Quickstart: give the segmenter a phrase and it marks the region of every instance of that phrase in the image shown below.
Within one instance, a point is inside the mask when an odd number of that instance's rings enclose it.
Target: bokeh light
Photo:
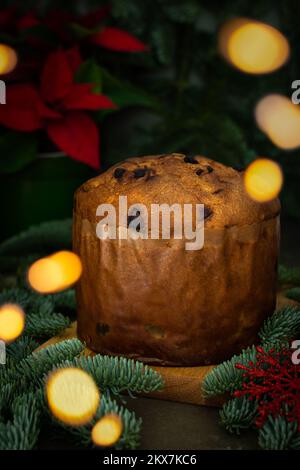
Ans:
[[[18,58],[17,60],[17,55],[14,49],[9,46],[4,44],[0,44],[0,75],[5,74],[12,72],[15,68],[17,64]]]
[[[255,112],[255,116],[258,127],[265,133],[276,146],[283,149],[293,149],[300,146],[300,110],[299,106],[293,104],[290,99],[284,96],[276,94],[271,94],[261,99],[256,106]]]
[[[272,200],[277,197],[281,189],[283,182],[283,175],[280,166],[274,161],[264,158],[259,158],[250,164],[247,168],[244,175],[244,182],[245,188],[249,196],[254,200],[258,202],[266,202]]]
[[[82,271],[82,265],[79,257],[75,253],[68,251],[60,251],[50,256],[38,260],[31,265],[28,271],[28,281],[31,287],[38,292],[43,294],[57,292],[68,288],[76,282],[80,278]]]
[[[123,427],[122,420],[118,415],[114,414],[108,414],[103,417],[94,425],[91,436],[94,443],[99,446],[105,447],[114,445],[120,438],[122,433]]]
[[[88,373],[78,368],[71,367],[58,370],[52,373],[47,381],[46,388],[47,398],[49,407],[55,417],[65,423],[74,426],[79,426],[88,423],[93,417],[96,412],[100,402],[100,394],[98,388],[93,379]]]
[[[273,72],[283,65],[289,59],[290,49],[289,44],[286,38],[276,28],[264,23],[243,18],[238,18],[227,21],[220,30],[218,39],[220,52],[227,61],[242,71],[251,74],[261,74]]]
[[[0,340],[7,342],[15,340],[22,332],[24,328],[25,324],[25,316],[23,311],[18,305],[14,304],[5,304],[0,307]]]

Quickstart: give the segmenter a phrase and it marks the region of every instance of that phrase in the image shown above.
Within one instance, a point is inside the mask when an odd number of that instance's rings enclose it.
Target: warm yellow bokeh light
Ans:
[[[33,289],[40,293],[51,293],[60,291],[68,288],[80,278],[82,271],[82,267],[80,259],[75,253],[68,251],[60,251],[48,257],[40,259],[31,265],[28,271],[28,282]]]
[[[15,340],[22,332],[24,328],[25,322],[25,316],[23,311],[18,305],[14,304],[5,304],[0,307],[0,340],[7,342]]]
[[[17,64],[17,55],[14,49],[11,48],[11,47],[4,44],[0,44],[0,75],[5,74],[12,72],[15,68]]]
[[[277,197],[281,189],[283,182],[283,175],[280,166],[274,161],[264,158],[259,158],[250,164],[246,170],[244,176],[244,182],[245,188],[249,196],[254,200],[258,202],[266,202],[272,200]]]
[[[47,382],[46,387],[47,398],[49,407],[55,417],[67,424],[74,426],[79,426],[87,423],[92,419],[96,412],[100,402],[100,393],[92,377],[84,371],[78,368],[72,368],[59,369],[51,374]]]
[[[276,94],[268,95],[259,101],[255,110],[255,115],[256,121],[259,127],[270,139],[277,147],[284,149],[294,149],[300,146],[300,110],[299,106],[293,104],[290,99],[284,96]]]
[[[219,35],[219,49],[222,55],[233,65],[242,71],[247,73],[256,74],[270,73],[276,70],[284,64],[288,60],[290,51],[289,44],[286,38],[276,29],[268,24],[243,18],[238,18],[226,22],[221,29]]]
[[[122,433],[123,427],[121,418],[115,414],[108,414],[101,418],[94,426],[92,430],[92,440],[96,445],[104,447],[111,446],[115,444],[120,438]]]

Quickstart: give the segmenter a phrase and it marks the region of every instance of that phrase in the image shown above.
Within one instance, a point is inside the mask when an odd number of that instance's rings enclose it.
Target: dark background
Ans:
[[[268,93],[280,93],[290,97],[292,81],[300,78],[300,3],[296,0],[285,0],[274,2],[270,0],[205,1],[197,0],[113,0],[109,2],[98,0],[64,2],[45,0],[40,2],[32,1],[21,2],[1,1],[1,8],[14,4],[21,13],[38,8],[38,14],[43,17],[56,8],[78,13],[90,11],[102,4],[111,4],[111,11],[103,23],[116,26],[132,33],[150,46],[149,52],[128,54],[87,47],[81,49],[82,56],[95,59],[104,71],[102,78],[102,90],[120,105],[119,111],[97,115],[101,134],[101,168],[105,169],[112,164],[130,156],[171,152],[183,152],[189,154],[203,154],[230,165],[246,165],[258,156],[271,157],[283,166],[285,184],[282,193],[283,215],[297,219],[300,215],[300,190],[299,179],[300,167],[299,150],[285,151],[276,148],[256,126],[253,114],[255,103]],[[2,203],[2,239],[33,223],[41,221],[71,216],[73,190],[94,173],[90,168],[69,158],[39,158],[39,153],[53,150],[43,135],[34,136],[35,142],[25,159],[23,153],[29,149],[23,133],[16,133],[9,147],[5,138],[7,129],[0,129],[0,196]],[[291,55],[289,62],[276,72],[266,75],[255,76],[242,73],[228,65],[219,55],[217,49],[217,33],[224,20],[238,16],[244,16],[264,21],[280,29],[290,41]],[[12,44],[20,55],[20,62],[26,54],[22,38],[13,31],[1,31],[0,41]]]

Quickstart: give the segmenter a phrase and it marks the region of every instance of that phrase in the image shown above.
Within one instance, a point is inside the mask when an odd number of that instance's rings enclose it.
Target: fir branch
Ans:
[[[300,285],[300,269],[299,267],[295,267],[291,268],[284,265],[279,265],[278,272],[278,280],[281,285],[289,285],[287,284],[294,285]]]
[[[235,367],[237,363],[248,365],[250,361],[255,361],[256,355],[256,350],[255,346],[242,350],[241,354],[233,356],[230,360],[224,362],[210,371],[205,377],[202,386],[202,390],[205,396],[212,396],[228,392],[232,392],[241,386],[244,371]]]
[[[69,249],[71,246],[71,241],[72,219],[66,219],[64,220],[59,220],[41,223],[42,224],[33,226],[17,235],[6,240],[0,244],[0,255],[27,255],[31,253],[49,254],[52,250],[63,249]]]
[[[66,309],[71,310],[76,310],[76,299],[75,290],[72,288],[61,292],[47,296],[47,298],[53,302],[56,310]]]
[[[52,417],[52,421],[58,426],[62,428],[65,432],[71,434],[75,442],[79,445],[87,447],[92,447],[93,445],[91,438],[91,431],[93,427],[100,418],[107,414],[114,413],[119,415],[123,424],[123,431],[119,441],[113,446],[117,449],[136,449],[139,445],[140,434],[142,422],[141,418],[136,418],[135,413],[130,411],[122,406],[118,405],[117,402],[104,395],[102,395],[100,404],[95,416],[91,421],[91,422],[86,425],[78,427],[71,427],[59,421]]]
[[[285,296],[290,299],[294,300],[298,302],[300,302],[300,287],[295,287],[290,289],[289,289],[285,292]]]
[[[78,367],[86,371],[92,376],[102,392],[111,392],[116,395],[125,391],[131,393],[137,393],[141,392],[146,393],[152,392],[161,389],[163,385],[162,377],[155,371],[140,362],[131,359],[105,356],[99,354],[95,356],[84,357],[84,356],[65,361],[58,366],[61,367]]]
[[[6,423],[0,422],[0,450],[27,450],[32,449],[36,445],[40,429],[40,423],[39,425],[40,418],[39,403],[34,393],[29,393],[17,397],[12,406],[13,420]]]
[[[250,401],[247,397],[243,396],[244,397],[238,397],[231,400],[224,404],[222,409],[220,412],[221,423],[225,426],[226,430],[232,433],[240,434],[240,429],[245,429],[251,427],[254,421],[257,414],[257,405],[256,401]]]
[[[299,432],[297,429],[297,422],[290,422],[283,416],[275,416],[277,417],[268,416],[268,417],[264,425],[259,431],[258,440],[260,447],[267,450],[284,450],[288,449],[293,448],[298,445],[299,441]]]
[[[0,379],[0,386],[6,383],[10,383],[18,389],[20,393],[27,390],[29,387],[33,388],[40,385],[42,377],[55,367],[58,367],[61,362],[72,359],[83,351],[84,346],[78,339],[69,339],[61,342],[57,344],[51,345],[43,349],[33,353],[18,363],[14,364],[13,367],[6,368]]]
[[[30,354],[38,347],[39,343],[32,338],[22,336],[6,347],[6,354],[15,361],[20,361],[26,357]]]
[[[28,290],[19,288],[10,288],[12,289],[7,289],[3,290],[0,294],[0,305],[2,305],[8,303],[15,303],[17,304],[24,309],[29,306],[30,303],[32,299],[32,295]]]
[[[46,315],[42,312],[37,313],[31,313],[26,316],[26,322],[25,326],[24,335],[33,337],[41,339],[44,338],[49,338],[57,335],[69,326],[71,321],[68,317],[66,317],[60,313],[53,313]]]
[[[274,312],[273,315],[265,320],[261,329],[260,328],[259,337],[262,343],[262,348],[269,344],[277,344],[283,341],[289,341],[297,337],[300,333],[300,308],[292,306],[286,306]]]

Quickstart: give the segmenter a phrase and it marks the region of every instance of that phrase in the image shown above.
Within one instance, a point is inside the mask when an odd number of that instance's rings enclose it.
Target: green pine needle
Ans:
[[[294,300],[298,302],[300,302],[300,287],[295,287],[290,289],[289,289],[285,292],[285,296],[290,299]]]
[[[22,232],[21,233],[6,240],[0,244],[0,255],[28,255],[31,253],[49,254],[54,251],[59,247],[59,249],[70,249],[71,245],[72,221],[71,219],[66,219],[64,220],[59,220],[41,223],[40,225],[33,226]]]
[[[125,391],[131,393],[137,393],[142,392],[147,393],[162,389],[163,383],[160,374],[140,362],[131,359],[105,356],[99,354],[95,356],[84,357],[84,356],[65,361],[58,367],[78,367],[86,371],[92,376],[102,392],[109,391],[116,395]]]
[[[39,345],[39,343],[32,338],[28,337],[22,336],[6,347],[6,354],[16,362],[20,361],[33,352]]]
[[[40,418],[39,403],[34,393],[29,393],[17,397],[12,406],[13,417],[12,421],[8,421],[7,423],[1,422],[0,425],[0,450],[31,450],[36,444],[38,439],[40,428]]]
[[[136,418],[135,413],[130,411],[122,406],[118,405],[117,402],[102,394],[100,404],[95,416],[87,425],[76,427],[71,427],[59,422],[53,418],[51,418],[53,422],[67,433],[71,435],[76,443],[81,446],[88,447],[92,447],[94,446],[91,440],[91,431],[93,427],[100,418],[107,414],[114,413],[119,415],[123,424],[123,431],[119,441],[113,446],[117,449],[136,449],[139,445],[141,428],[142,422],[141,418]]]
[[[278,416],[274,418],[269,415],[264,425],[259,431],[258,440],[260,447],[267,450],[284,450],[294,448],[296,448],[299,443],[299,432],[297,429],[297,422],[289,422],[286,418],[282,416]]]
[[[210,371],[205,377],[202,386],[202,390],[205,396],[212,396],[222,394],[228,392],[232,392],[241,386],[244,371],[236,368],[236,364],[240,363],[244,365],[248,365],[250,361],[255,361],[256,357],[256,350],[255,346],[253,346],[243,350],[241,354],[233,356],[230,360],[224,362]]]
[[[263,346],[273,343],[277,343],[283,341],[289,341],[295,338],[297,338],[300,333],[300,308],[292,306],[286,306],[274,312],[274,314],[270,317],[265,320],[261,329],[259,333],[259,337],[261,341]]]
[[[5,371],[0,378],[0,386],[6,383],[10,383],[16,386],[20,393],[27,390],[28,387],[40,386],[40,382],[43,376],[55,367],[58,367],[61,362],[72,359],[83,351],[84,346],[78,339],[70,339],[47,347],[37,352],[34,352],[18,363],[14,364],[13,367],[5,368]]]
[[[280,284],[283,285],[300,285],[300,269],[299,267],[295,267],[291,268],[283,265],[279,265],[278,272],[278,279]]]
[[[26,321],[24,335],[40,339],[45,338],[49,338],[57,335],[67,328],[70,324],[70,319],[59,313],[53,313],[46,315],[42,312],[43,313],[31,313],[26,316]]]
[[[257,413],[257,405],[256,401],[251,401],[246,397],[238,397],[231,400],[224,404],[222,409],[220,413],[221,422],[230,433],[235,433],[239,435],[241,430],[251,427],[256,417]]]

